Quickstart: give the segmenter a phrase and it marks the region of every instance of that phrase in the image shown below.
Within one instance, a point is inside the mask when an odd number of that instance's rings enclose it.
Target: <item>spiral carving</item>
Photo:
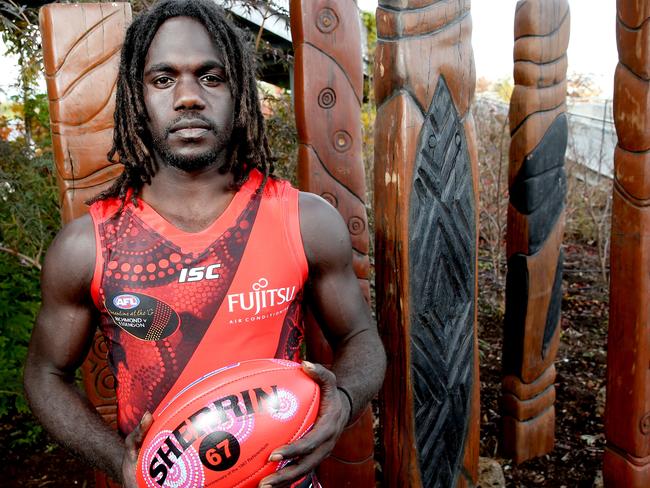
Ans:
[[[318,96],[318,103],[321,108],[328,109],[332,108],[336,103],[336,92],[330,87],[322,89]]]
[[[647,412],[642,418],[640,422],[640,431],[645,435],[646,435],[650,434],[650,412]]]
[[[335,149],[339,152],[344,152],[348,150],[352,145],[352,138],[348,132],[342,130],[336,132],[334,136],[334,145]]]
[[[349,232],[353,235],[358,235],[364,232],[366,227],[363,219],[355,216],[356,217],[351,217],[348,221],[348,226]]]
[[[338,208],[338,201],[336,197],[336,196],[331,193],[327,192],[321,193],[321,197],[331,204],[334,208]]]
[[[328,34],[332,32],[338,27],[339,23],[339,19],[334,10],[330,8],[323,8],[318,13],[316,25],[319,30],[323,33]]]

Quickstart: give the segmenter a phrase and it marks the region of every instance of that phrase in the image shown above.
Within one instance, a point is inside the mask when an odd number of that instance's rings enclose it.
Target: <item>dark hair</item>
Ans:
[[[122,50],[117,85],[113,145],[107,156],[110,162],[123,164],[124,170],[112,186],[92,199],[88,203],[112,197],[121,198],[123,208],[130,188],[133,202],[144,184],[149,184],[157,169],[151,150],[152,137],[147,127],[148,117],[143,96],[143,74],[146,55],[158,28],[169,18],[182,16],[194,18],[205,27],[216,46],[223,55],[224,67],[234,104],[233,128],[229,149],[229,158],[223,170],[234,174],[234,184],[238,188],[246,181],[251,170],[256,167],[264,174],[264,183],[273,171],[273,163],[264,127],[264,121],[259,101],[255,75],[255,60],[241,32],[226,16],[223,9],[210,0],[163,0],[138,16],[127,30]]]

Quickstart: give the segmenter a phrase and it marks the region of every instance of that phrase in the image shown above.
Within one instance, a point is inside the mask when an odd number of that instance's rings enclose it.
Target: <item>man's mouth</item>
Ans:
[[[184,139],[195,139],[203,136],[211,130],[211,125],[206,121],[199,119],[183,119],[171,125],[168,132]]]
[[[185,139],[193,139],[200,138],[208,132],[208,129],[202,128],[187,128],[183,129],[180,129],[173,132],[175,135]]]

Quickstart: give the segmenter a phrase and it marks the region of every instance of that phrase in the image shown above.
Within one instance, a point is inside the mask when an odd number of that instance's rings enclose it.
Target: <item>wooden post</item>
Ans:
[[[115,92],[121,47],[127,27],[131,20],[131,7],[129,3],[104,3],[100,4],[50,4],[41,9],[40,18],[45,70],[49,101],[53,145],[64,223],[82,215],[87,211],[85,201],[108,187],[121,171],[121,166],[109,163],[106,156],[112,144]],[[115,379],[110,370],[106,359],[107,349],[102,335],[97,333],[92,348],[82,368],[85,389],[90,400],[108,423],[116,428],[116,413]],[[108,486],[109,481],[103,473],[96,472],[96,487]]]
[[[294,100],[299,144],[298,171],[300,189],[320,195],[338,209],[348,226],[353,246],[353,266],[366,299],[370,299],[368,277],[369,267],[368,252],[369,242],[365,201],[366,189],[362,150],[361,123],[361,105],[363,97],[363,80],[359,13],[353,0],[292,0],[290,5],[292,36],[295,54]],[[319,468],[319,478],[325,487],[369,487],[375,484],[374,443],[371,412],[369,407],[356,423],[346,429],[331,455]],[[332,364],[332,352],[313,316],[308,314],[306,338],[309,357],[320,363]]]
[[[615,173],[611,235],[610,317],[608,343],[607,397],[605,417],[605,429],[607,444],[604,460],[604,480],[607,487],[641,488],[650,486],[650,309],[648,305],[650,294],[650,35],[650,0],[629,1],[617,0],[617,36],[619,60],[615,75],[614,92],[614,117],[618,138],[618,145],[615,152]]]
[[[505,454],[519,463],[551,451],[554,445],[555,410],[554,365],[560,334],[560,315],[563,256],[561,245],[563,235],[566,182],[564,159],[567,144],[566,89],[567,51],[570,23],[568,0],[523,0],[518,2],[515,18],[514,73],[515,85],[510,104],[510,127],[512,139],[510,150],[507,244],[508,269],[506,287],[506,306],[503,349],[503,393],[501,398],[503,439],[502,448]]]
[[[377,12],[378,42],[375,61],[375,96],[378,107],[375,134],[376,290],[378,323],[387,350],[389,367],[380,399],[384,487],[434,487],[474,486],[477,480],[479,413],[478,353],[476,333],[477,227],[477,156],[473,120],[469,109],[474,94],[475,76],[471,39],[470,1],[442,2],[431,0],[380,0]]]

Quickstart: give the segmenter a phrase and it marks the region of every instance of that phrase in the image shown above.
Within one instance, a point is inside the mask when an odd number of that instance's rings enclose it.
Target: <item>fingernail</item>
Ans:
[[[314,368],[314,364],[308,361],[303,361],[302,363],[305,368],[308,369],[313,370]]]
[[[273,487],[269,484],[264,484],[263,486],[262,484],[260,488],[271,488]]]
[[[284,458],[283,457],[281,454],[277,453],[272,453],[269,458],[270,463],[271,462],[275,462],[280,461]]]

